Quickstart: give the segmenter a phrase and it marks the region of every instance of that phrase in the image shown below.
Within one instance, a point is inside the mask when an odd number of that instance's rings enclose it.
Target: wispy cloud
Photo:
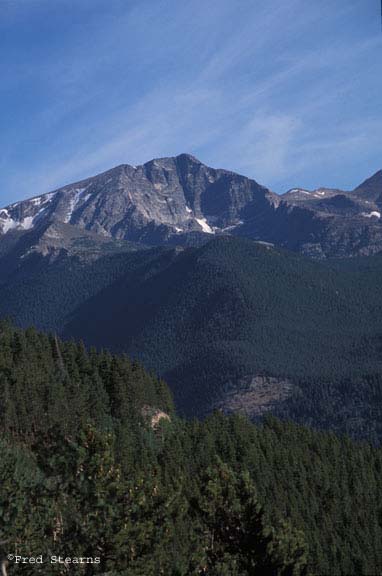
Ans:
[[[173,0],[130,2],[111,1],[108,12],[104,1],[98,0],[83,16],[82,25],[55,45],[51,52],[24,65],[18,54],[15,72],[7,75],[9,93],[20,83],[26,88],[34,86],[30,118],[25,115],[26,133],[17,134],[10,124],[3,136],[7,139],[7,151],[2,154],[0,165],[7,168],[0,181],[6,198],[40,192],[125,162],[137,164],[154,157],[190,151],[206,162],[241,171],[280,191],[295,178],[300,178],[302,185],[313,184],[319,177],[330,180],[348,170],[347,181],[376,162],[381,119],[378,97],[382,87],[381,40],[372,29],[368,30],[370,13],[360,1],[307,3],[300,0],[265,2],[244,0],[239,5],[231,0],[215,0],[178,3]],[[16,167],[20,146],[24,157],[30,154],[22,167],[22,180]],[[33,134],[35,146],[28,144],[27,134]],[[39,75],[43,88],[38,87]],[[353,160],[359,158],[358,168]]]

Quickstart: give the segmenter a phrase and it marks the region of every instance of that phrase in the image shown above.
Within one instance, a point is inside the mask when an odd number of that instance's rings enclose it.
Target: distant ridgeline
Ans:
[[[249,575],[374,575],[382,571],[382,450],[272,419],[256,426],[243,417],[214,414],[203,421],[184,421],[175,416],[170,393],[165,384],[125,357],[96,351],[31,330],[21,331],[3,322],[0,327],[0,537],[4,556],[16,552],[26,557],[42,555],[45,563],[41,566],[8,564],[8,574],[66,574],[66,568],[48,563],[50,555],[86,559],[68,572],[129,576],[186,575],[242,576]],[[90,563],[93,558],[100,558],[100,563]]]

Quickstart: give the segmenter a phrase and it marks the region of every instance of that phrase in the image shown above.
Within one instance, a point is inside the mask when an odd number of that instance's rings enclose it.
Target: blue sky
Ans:
[[[0,92],[1,114],[0,147],[0,205],[47,191],[122,163],[139,164],[152,158],[190,152],[207,164],[239,171],[280,193],[297,185],[304,187],[333,186],[350,189],[382,167],[382,39],[379,0],[92,0],[0,0]]]

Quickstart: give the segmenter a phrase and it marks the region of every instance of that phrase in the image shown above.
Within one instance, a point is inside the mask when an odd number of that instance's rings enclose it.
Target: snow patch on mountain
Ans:
[[[0,225],[1,229],[4,234],[10,230],[17,229],[28,230],[33,227],[33,223],[34,217],[32,216],[27,217],[20,220],[16,220],[12,218],[9,214],[8,210],[4,209],[0,211]]]
[[[195,218],[195,219],[201,227],[203,231],[210,234],[214,234],[215,233],[213,229],[210,227],[205,218]]]
[[[72,217],[74,211],[76,207],[80,201],[84,191],[86,190],[86,186],[85,188],[81,188],[77,189],[74,190],[74,194],[70,199],[66,214],[63,220],[65,223],[69,223]]]
[[[299,194],[310,195],[310,192],[303,189],[296,188],[294,189],[289,190],[289,193],[294,193],[294,194],[298,193]]]
[[[244,223],[243,221],[239,220],[233,224],[225,227],[221,229],[222,232],[226,232],[227,231],[232,230],[240,226]]]
[[[0,233],[4,234],[11,230],[30,230],[36,223],[47,209],[52,199],[56,193],[52,192],[27,200],[18,202],[0,210]],[[18,217],[17,216],[20,211],[30,213],[26,216]],[[38,209],[37,212],[34,210]]]

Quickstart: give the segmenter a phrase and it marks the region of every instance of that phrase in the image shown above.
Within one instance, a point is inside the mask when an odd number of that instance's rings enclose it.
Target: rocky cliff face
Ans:
[[[177,157],[153,160],[141,166],[122,165],[100,175],[62,188],[51,193],[11,205],[0,211],[0,229],[4,233],[10,230],[27,230],[49,220],[68,223],[104,236],[145,242],[152,244],[191,233],[212,234],[232,229],[240,225],[243,219],[255,212],[270,209],[277,205],[278,197],[252,180],[224,170],[215,170],[204,165],[190,155],[183,154]]]
[[[371,177],[367,179],[360,185],[354,190],[354,195],[358,198],[365,201],[367,203],[374,203],[377,208],[382,208],[382,170],[380,170]]]
[[[315,257],[350,256],[376,253],[382,249],[382,171],[378,172],[351,192],[322,188],[313,191],[294,189],[279,197],[253,180],[229,171],[209,168],[190,155],[182,154],[176,157],[157,159],[140,166],[121,165],[97,176],[64,187],[52,192],[8,206],[0,210],[0,234],[14,234],[54,224],[66,224],[105,238],[151,244],[171,243],[180,244],[203,241],[212,235],[233,234],[273,243]]]
[[[294,250],[302,252],[310,256],[323,257],[338,257],[370,255],[382,251],[382,224],[381,220],[382,202],[382,170],[352,191],[322,188],[312,191],[298,189],[292,190],[281,196],[281,201],[273,225],[270,229],[274,241]]]

